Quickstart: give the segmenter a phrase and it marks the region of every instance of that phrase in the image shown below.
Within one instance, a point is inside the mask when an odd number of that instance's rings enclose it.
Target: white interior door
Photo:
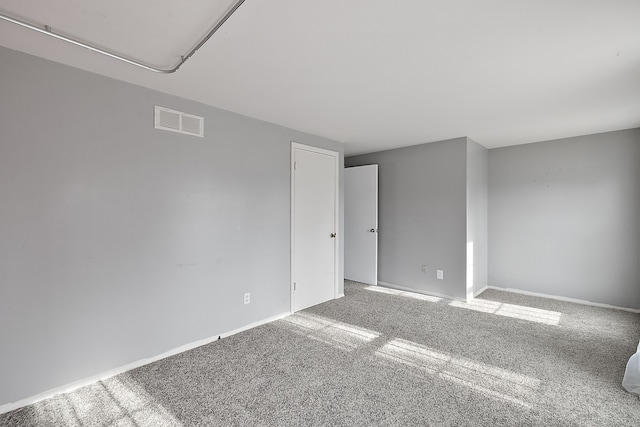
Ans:
[[[378,219],[378,164],[365,166],[346,168],[344,173],[345,199],[344,204],[345,218],[344,263],[345,278],[367,284],[377,285]]]
[[[292,293],[292,311],[296,311],[336,298],[337,272],[337,254],[338,170],[338,153],[294,143],[292,149],[292,276],[293,280]]]

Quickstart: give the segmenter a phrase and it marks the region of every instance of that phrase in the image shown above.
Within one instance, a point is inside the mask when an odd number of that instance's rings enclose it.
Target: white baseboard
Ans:
[[[488,289],[489,289],[489,286],[485,285],[484,287],[479,290],[474,292],[473,294],[473,298],[474,298],[481,294]]]
[[[455,297],[449,295],[432,292],[428,292],[422,291],[407,287],[389,283],[380,281],[378,281],[378,286],[380,286],[398,290],[436,297],[451,300],[464,301],[464,299]]]
[[[566,297],[541,293],[526,291],[513,288],[503,288],[492,286],[484,286],[483,288],[473,293],[473,299],[489,289],[532,296],[539,297],[561,301],[602,308],[612,309],[635,313],[640,313],[640,309],[636,309],[592,302],[590,301]],[[453,300],[463,301],[465,299],[453,297],[449,295],[442,294],[431,292],[425,292],[385,282],[378,281],[378,285],[381,286],[404,291],[422,294]]]
[[[488,286],[485,288],[501,291],[539,297],[561,301],[574,303],[584,305],[618,310],[630,312],[635,313],[640,313],[640,309],[636,309],[605,304],[592,302],[585,300],[578,299],[566,297],[535,292],[526,291],[513,288],[503,288],[492,286]]]
[[[210,343],[219,339],[231,336],[249,329],[281,319],[292,314],[288,312],[282,314],[270,317],[241,327],[228,332],[222,333],[175,348],[156,356],[139,360],[93,376],[76,381],[12,403],[5,404],[0,406],[0,414],[6,413],[14,410],[54,396],[58,394],[67,393],[79,388],[114,376],[139,367]]]

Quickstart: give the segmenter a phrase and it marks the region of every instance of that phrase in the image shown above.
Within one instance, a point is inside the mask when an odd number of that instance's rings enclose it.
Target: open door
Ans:
[[[345,185],[345,203],[344,207],[345,217],[345,238],[344,245],[345,249],[344,262],[345,279],[351,280],[372,285],[377,285],[378,222],[378,165],[368,165],[356,167],[346,168],[344,173]]]

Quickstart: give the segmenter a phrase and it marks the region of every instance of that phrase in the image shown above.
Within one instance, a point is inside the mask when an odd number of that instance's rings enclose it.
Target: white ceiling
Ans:
[[[466,136],[490,148],[635,127],[640,127],[640,0],[247,0],[221,29],[176,74],[162,75],[151,73],[5,22],[0,22],[0,45],[299,130],[344,142],[347,155]],[[114,0],[2,0],[0,11],[34,22],[159,66],[171,66],[208,30],[233,1]]]

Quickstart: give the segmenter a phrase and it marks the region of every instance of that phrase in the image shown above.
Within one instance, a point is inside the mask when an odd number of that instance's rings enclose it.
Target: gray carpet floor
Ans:
[[[283,426],[316,425],[367,426],[375,425],[432,426],[640,426],[640,400],[620,387],[626,363],[640,339],[640,315],[626,312],[592,307],[491,290],[469,304],[345,282],[345,298],[321,304],[281,320],[264,325],[0,416],[1,426]]]

